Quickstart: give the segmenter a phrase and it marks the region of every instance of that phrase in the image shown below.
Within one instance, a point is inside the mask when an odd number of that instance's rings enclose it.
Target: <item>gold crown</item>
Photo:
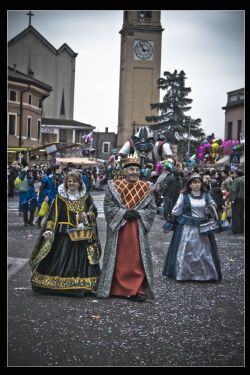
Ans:
[[[71,241],[75,241],[88,240],[92,239],[93,233],[93,231],[89,229],[73,229],[68,231]]]
[[[134,154],[129,154],[124,161],[124,168],[131,165],[139,166],[140,168],[141,164],[140,157],[137,155],[136,150]]]

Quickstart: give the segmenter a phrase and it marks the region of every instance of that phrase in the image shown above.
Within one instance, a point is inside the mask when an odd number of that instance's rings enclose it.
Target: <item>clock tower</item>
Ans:
[[[120,32],[121,36],[120,75],[119,102],[118,129],[117,143],[118,147],[122,146],[140,126],[149,126],[145,119],[146,116],[158,115],[157,110],[151,110],[150,104],[159,102],[160,91],[157,87],[157,81],[160,77],[161,73],[161,47],[162,33],[163,29],[160,23],[160,11],[124,11],[123,20],[123,26]]]

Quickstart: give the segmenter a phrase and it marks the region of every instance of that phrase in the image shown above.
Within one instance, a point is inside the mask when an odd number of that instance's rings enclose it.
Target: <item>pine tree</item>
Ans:
[[[147,122],[151,122],[150,126],[153,130],[157,130],[166,137],[167,141],[174,144],[178,143],[178,153],[185,154],[187,150],[187,140],[190,139],[190,155],[196,144],[199,144],[201,139],[204,139],[205,134],[200,124],[202,119],[193,119],[185,114],[188,111],[192,108],[190,105],[193,100],[186,97],[191,91],[191,87],[185,87],[185,79],[187,79],[184,71],[182,69],[179,74],[176,69],[173,73],[165,72],[163,74],[165,78],[160,78],[157,80],[158,88],[167,91],[163,98],[163,102],[151,104],[151,109],[155,109],[159,110],[161,114],[158,116],[148,116],[145,118]],[[191,139],[197,140],[196,142]]]

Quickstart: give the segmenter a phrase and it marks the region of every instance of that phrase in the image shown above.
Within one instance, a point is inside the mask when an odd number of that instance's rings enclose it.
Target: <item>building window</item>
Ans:
[[[15,135],[16,131],[16,116],[12,114],[10,114],[9,117],[9,135]]]
[[[31,117],[28,117],[28,127],[27,134],[27,138],[31,138],[31,119],[32,121]]]
[[[238,120],[237,135],[237,139],[240,140],[240,135],[242,131],[242,120]]]
[[[244,93],[240,93],[239,96],[239,100],[244,100]]]
[[[40,139],[41,135],[41,120],[38,120],[37,125],[37,139]]]
[[[231,95],[233,96],[229,96],[229,102],[233,102],[237,101],[238,97],[237,99],[237,95]]]
[[[232,122],[228,122],[227,125],[227,139],[232,139],[232,129],[233,123]]]
[[[32,102],[32,96],[33,95],[29,94],[29,103],[31,106]]]
[[[110,151],[110,142],[104,142],[103,145],[103,153],[109,153]]]
[[[12,90],[10,90],[9,95],[10,102],[11,101],[16,101],[17,99],[17,95],[16,91]]]
[[[146,11],[140,10],[142,11],[138,11],[138,21],[141,22],[150,22],[152,17],[152,11]]]

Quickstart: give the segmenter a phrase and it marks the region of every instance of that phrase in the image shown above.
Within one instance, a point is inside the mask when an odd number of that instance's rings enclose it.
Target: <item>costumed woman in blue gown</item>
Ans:
[[[163,271],[163,275],[178,281],[194,280],[197,281],[220,281],[222,277],[217,246],[215,240],[214,233],[206,234],[201,234],[199,230],[199,225],[205,221],[205,211],[208,204],[216,208],[216,204],[209,193],[205,193],[203,187],[201,178],[199,174],[195,173],[190,176],[187,182],[184,191],[181,192],[177,201],[172,211],[163,227],[165,234],[174,229],[174,231],[167,254]]]

